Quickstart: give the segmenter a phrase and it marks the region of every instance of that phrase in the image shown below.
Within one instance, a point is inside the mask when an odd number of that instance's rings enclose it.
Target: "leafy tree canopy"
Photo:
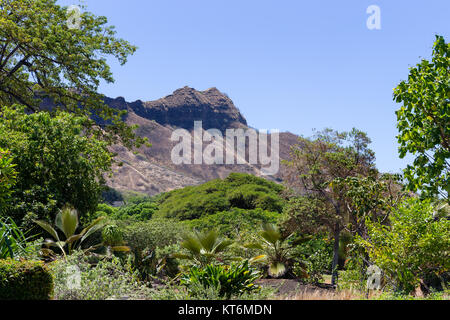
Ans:
[[[292,147],[290,155],[290,161],[285,162],[288,169],[287,184],[295,190],[300,197],[296,199],[287,206],[288,220],[288,229],[297,227],[307,232],[318,232],[325,228],[332,233],[335,241],[334,249],[332,285],[336,283],[340,233],[351,220],[352,210],[348,204],[348,189],[346,185],[350,178],[376,177],[378,173],[374,164],[374,152],[368,147],[371,141],[365,133],[356,129],[349,132],[339,132],[328,129],[318,132],[313,137],[309,138],[300,137],[298,144]]]
[[[58,208],[62,208],[65,204],[70,204],[77,209],[81,217],[87,213],[95,210],[100,197],[102,187],[104,180],[102,175],[110,169],[113,155],[109,151],[107,142],[95,139],[83,133],[85,123],[91,121],[86,117],[58,111],[53,118],[48,112],[41,112],[30,114],[26,113],[23,106],[18,107],[4,107],[0,112],[0,148],[8,148],[11,152],[17,173],[17,182],[12,193],[12,201],[7,211],[8,215],[13,217],[17,222],[29,223],[31,219],[38,219],[53,222]]]
[[[394,90],[394,97],[395,101],[404,105],[396,112],[398,121],[397,127],[400,133],[397,138],[400,145],[399,149],[400,157],[404,158],[409,152],[415,156],[414,162],[405,169],[405,176],[409,182],[408,187],[413,191],[421,190],[424,196],[431,196],[439,194],[448,199],[450,188],[450,165],[448,160],[450,156],[450,112],[449,105],[450,93],[449,89],[450,81],[450,44],[446,43],[442,36],[436,36],[431,62],[424,59],[415,67],[411,68],[407,81],[402,81]]]
[[[101,81],[109,83],[114,81],[106,59],[109,55],[115,58],[123,65],[127,61],[127,57],[135,52],[136,48],[123,39],[116,38],[114,28],[107,25],[106,17],[94,15],[88,12],[82,12],[80,27],[72,29],[68,27],[67,22],[70,17],[66,8],[56,4],[56,0],[0,0],[0,107],[20,104],[35,112],[44,108],[46,103],[52,101],[58,108],[79,114],[94,116],[108,121],[107,132],[100,130],[90,122],[84,123],[99,136],[111,142],[120,139],[126,146],[138,145],[144,141],[134,135],[133,129],[121,121],[122,112],[110,108],[104,104],[102,95],[96,92]]]
[[[389,224],[373,221],[367,221],[369,236],[366,240],[359,238],[357,242],[364,246],[373,262],[383,270],[385,274],[398,290],[409,293],[415,289],[421,281],[431,277],[442,278],[450,269],[450,260],[448,254],[448,250],[450,246],[450,220],[443,218],[439,219],[435,217],[436,209],[427,201],[421,201],[417,199],[409,199],[400,205],[391,215]]]
[[[282,186],[268,180],[247,174],[236,173],[232,173],[224,180],[219,179],[213,180],[198,186],[192,186],[169,192],[161,197],[157,215],[170,218],[177,218],[183,220],[196,219],[207,215],[211,215],[222,211],[226,211],[231,208],[252,209],[260,208],[272,212],[281,212],[283,208],[283,200],[280,194],[283,189]]]

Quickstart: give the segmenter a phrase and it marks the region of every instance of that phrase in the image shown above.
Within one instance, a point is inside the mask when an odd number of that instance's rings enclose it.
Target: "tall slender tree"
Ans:
[[[340,237],[342,231],[350,221],[351,211],[347,204],[348,190],[342,187],[342,181],[351,177],[361,177],[376,176],[378,173],[374,165],[374,152],[367,147],[371,141],[364,132],[354,129],[350,132],[338,132],[327,128],[311,138],[300,137],[298,144],[292,147],[290,160],[284,163],[288,166],[286,181],[288,186],[299,192],[300,197],[296,197],[288,207],[288,215],[290,212],[292,226],[300,226],[305,231],[318,231],[326,228],[332,235],[334,239],[334,253],[332,267],[332,285],[337,283],[337,273]]]

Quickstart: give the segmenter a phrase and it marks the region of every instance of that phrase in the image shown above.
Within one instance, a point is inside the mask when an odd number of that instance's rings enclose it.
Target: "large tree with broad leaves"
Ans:
[[[84,129],[95,133],[99,137],[113,143],[119,141],[129,147],[141,144],[144,140],[135,136],[133,128],[121,121],[123,113],[107,106],[98,90],[101,80],[110,83],[114,81],[110,68],[107,62],[108,57],[116,58],[121,65],[125,64],[129,55],[135,53],[136,47],[124,40],[117,37],[113,26],[108,26],[106,17],[94,15],[86,11],[81,14],[78,28],[72,28],[67,22],[74,18],[68,8],[56,4],[56,0],[0,0],[0,107],[18,104],[25,105],[31,112],[36,112],[45,107],[43,102],[50,102],[59,109],[103,119],[102,123],[106,125],[101,129],[95,123]]]
[[[396,102],[404,104],[397,112],[399,134],[397,138],[400,145],[399,149],[400,157],[404,158],[408,153],[415,157],[414,162],[405,169],[405,176],[409,182],[408,186],[411,191],[420,191],[423,197],[439,195],[449,201],[450,181],[450,110],[449,106],[450,92],[450,44],[445,42],[443,36],[436,36],[431,62],[424,59],[411,69],[407,81],[402,81],[394,90],[394,98]]]

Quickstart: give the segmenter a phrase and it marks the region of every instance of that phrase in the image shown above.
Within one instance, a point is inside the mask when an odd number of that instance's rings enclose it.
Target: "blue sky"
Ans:
[[[392,101],[392,90],[402,80],[407,78],[409,68],[419,62],[420,58],[430,58],[435,33],[442,35],[448,40],[450,33],[450,0],[415,1],[411,0],[344,0],[340,1],[234,0],[127,0],[83,0],[89,11],[108,17],[109,23],[116,26],[119,35],[140,48],[123,67],[111,60],[112,69],[116,80],[114,84],[103,84],[99,91],[111,97],[123,96],[127,101],[156,99],[172,93],[176,89],[187,85],[200,90],[215,87],[228,94],[246,118],[250,126],[261,129],[279,129],[309,136],[314,128],[321,129],[328,127],[343,131],[356,127],[368,133],[373,141],[372,148],[376,152],[378,169],[398,173],[408,162],[398,158],[396,136],[397,132],[395,112],[400,106]],[[365,11],[372,4],[381,8],[381,30],[370,30],[365,26],[369,15]],[[79,0],[59,0],[62,5],[79,4]]]

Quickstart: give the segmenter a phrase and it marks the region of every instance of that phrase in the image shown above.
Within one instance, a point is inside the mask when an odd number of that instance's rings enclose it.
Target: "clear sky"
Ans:
[[[303,1],[271,0],[83,0],[88,10],[96,14],[108,17],[109,23],[116,26],[119,36],[138,46],[138,50],[124,67],[111,62],[116,82],[112,84],[102,84],[100,91],[110,97],[122,96],[128,101],[158,99],[186,85],[202,91],[213,86],[228,94],[246,118],[250,126],[261,129],[276,129],[309,136],[314,128],[321,129],[328,127],[339,130],[349,130],[356,127],[368,133],[373,141],[372,148],[376,152],[378,169],[398,173],[408,161],[398,159],[396,136],[397,132],[395,112],[400,106],[392,101],[392,90],[402,80],[407,78],[409,68],[419,62],[421,57],[430,58],[435,34],[443,35],[449,42],[450,30],[450,0],[326,0]],[[381,10],[381,30],[369,30],[365,24],[369,16],[365,10],[371,5],[377,5]],[[59,0],[62,5],[79,4],[79,0]]]

